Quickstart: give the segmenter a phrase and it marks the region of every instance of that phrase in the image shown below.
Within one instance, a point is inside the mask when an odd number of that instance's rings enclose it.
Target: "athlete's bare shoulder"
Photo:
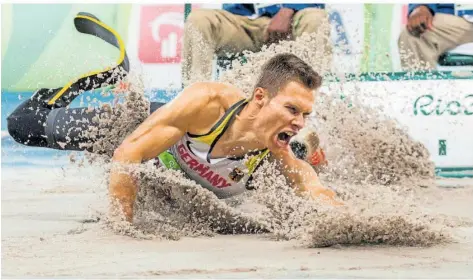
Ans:
[[[237,102],[244,98],[245,98],[243,92],[237,87],[227,83],[215,82],[199,82],[201,83],[196,83],[191,86],[194,89],[191,91],[199,91],[202,97],[208,98],[210,102],[215,102],[219,104],[224,110],[227,109]]]
[[[186,123],[188,128],[188,132],[195,134],[205,133],[225,112],[229,108],[244,97],[241,92],[235,87],[229,84],[213,82],[198,82],[188,86],[174,99],[163,107],[167,107],[173,116],[181,121]]]

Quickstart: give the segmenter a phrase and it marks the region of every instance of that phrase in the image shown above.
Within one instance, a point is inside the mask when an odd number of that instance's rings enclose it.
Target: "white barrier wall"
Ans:
[[[438,167],[473,167],[473,80],[412,80],[410,81],[349,82],[329,84],[327,88],[330,93],[349,95],[357,95],[364,104],[374,107],[378,107],[385,114],[398,120],[400,124],[407,128],[410,135],[424,144],[430,152],[432,159]]]
[[[468,166],[473,168],[473,80],[420,80],[414,81],[366,82],[349,82],[328,84],[328,90],[346,95],[357,94],[371,106],[380,106],[385,113],[397,119],[401,124],[406,126],[413,137],[425,144],[437,166],[443,167]],[[181,56],[184,16],[184,5],[133,4],[129,27],[129,36],[127,49],[132,68],[142,73],[145,87],[152,90],[167,88],[181,88]],[[376,8],[377,13],[391,15],[392,19],[388,30],[371,29],[369,34],[365,34],[364,23],[367,18],[362,4],[345,5],[336,4],[326,6],[333,20],[344,25],[337,31],[332,27],[332,40],[334,44],[334,70],[344,72],[353,72],[358,73],[363,63],[371,60],[376,61],[376,57],[368,57],[362,62],[364,44],[372,44],[382,31],[386,34],[388,40],[376,48],[377,52],[384,50],[386,59],[392,60],[392,71],[399,71],[399,59],[397,47],[397,38],[405,23],[407,4],[388,5]],[[192,8],[220,8],[220,4],[194,4]],[[345,38],[348,42],[348,52],[336,44]],[[382,20],[371,17],[370,21],[375,25]],[[377,32],[375,37],[373,32]]]

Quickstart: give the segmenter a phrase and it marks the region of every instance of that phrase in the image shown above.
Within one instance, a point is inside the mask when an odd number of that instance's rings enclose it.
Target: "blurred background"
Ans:
[[[126,48],[132,66],[142,68],[148,88],[180,87],[184,21],[184,4],[169,5],[159,4],[154,5],[142,4],[2,4],[2,71],[2,90],[21,92],[34,90],[41,87],[59,87],[82,73],[114,63],[118,54],[118,50],[92,36],[81,34],[75,30],[73,22],[74,16],[79,12],[90,12],[117,31],[126,43]],[[399,54],[398,39],[408,20],[408,4],[363,4],[326,4],[324,10],[328,13],[331,26],[332,45],[334,50],[333,69],[339,72],[393,72],[402,71]],[[199,9],[222,9],[222,4],[192,4],[192,11]]]
[[[430,70],[439,71],[473,70],[473,25],[470,21],[473,13],[472,5],[452,4],[316,4],[112,4],[2,4],[1,20],[2,32],[2,70],[1,74],[2,126],[2,164],[33,164],[33,155],[38,156],[37,164],[49,164],[44,159],[56,156],[64,159],[65,152],[20,146],[13,142],[6,131],[6,116],[34,91],[40,88],[57,88],[87,72],[115,64],[119,53],[118,49],[93,36],[82,34],[75,29],[73,19],[80,12],[89,12],[117,31],[124,40],[131,67],[141,73],[145,88],[157,99],[168,101],[183,85],[182,66],[186,35],[186,19],[210,20],[222,10],[238,19],[234,25],[241,28],[239,21],[253,23],[266,16],[268,22],[280,20],[277,16],[283,9],[291,9],[296,13],[318,9],[328,20],[330,28],[330,45],[333,51],[332,70],[339,73],[381,73],[398,76],[406,71],[414,71],[407,60],[402,61],[400,46],[401,40],[407,47],[406,52],[416,52],[417,57],[428,57],[431,62]],[[427,135],[424,139],[434,139],[428,148],[436,153],[439,143],[445,146],[446,137]],[[457,103],[463,106],[473,106],[465,93],[459,90]],[[95,97],[94,93],[87,93],[74,102],[72,106],[82,105]],[[214,56],[212,60],[214,77],[219,69],[218,58]],[[307,16],[309,25],[318,21],[321,16],[311,16],[310,12]],[[468,121],[469,114],[453,114],[462,122]],[[98,96],[102,102],[110,101],[111,97]],[[442,155],[439,151],[440,161],[452,154]],[[447,165],[455,165],[454,157]],[[432,22],[435,29],[429,29]],[[460,149],[457,156],[463,156]],[[238,34],[233,40],[239,40]]]

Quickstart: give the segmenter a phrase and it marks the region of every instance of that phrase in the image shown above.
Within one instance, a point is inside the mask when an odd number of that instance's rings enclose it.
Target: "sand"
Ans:
[[[165,239],[140,239],[116,234],[102,224],[93,222],[106,205],[102,171],[97,168],[71,166],[63,168],[2,168],[2,277],[101,277],[149,277],[178,278],[182,277],[215,278],[280,277],[341,278],[361,277],[404,278],[456,278],[473,277],[473,226],[468,223],[453,228],[455,242],[428,247],[376,246],[335,246],[324,248],[308,248],[295,241],[276,241],[267,234],[241,235],[217,235],[213,237],[184,237],[177,241]],[[426,207],[434,212],[469,219],[473,219],[473,180],[445,179],[437,182],[443,186],[424,190],[422,194],[427,200]]]
[[[101,156],[86,154],[95,166],[80,165],[81,159],[60,169],[22,168],[2,168],[2,263],[4,276],[19,277],[41,276],[46,277],[271,277],[472,277],[473,241],[473,180],[435,180],[434,166],[425,147],[414,140],[392,120],[352,99],[342,101],[339,96],[324,93],[318,96],[315,106],[316,118],[308,124],[320,134],[321,144],[327,151],[330,168],[319,173],[323,184],[335,189],[346,207],[332,207],[320,202],[297,197],[270,163],[266,163],[255,172],[252,185],[257,190],[233,199],[219,200],[211,193],[174,171],[157,168],[150,162],[132,167],[140,189],[136,205],[135,220],[131,226],[108,216],[107,188],[110,156],[115,148],[148,114],[148,102],[144,96],[143,85],[134,77],[129,92],[124,94],[124,103],[102,115],[97,128],[83,132],[91,136],[105,136],[88,147]],[[327,71],[324,50],[313,51],[321,37],[307,36],[265,48],[259,53],[247,53],[247,63],[224,73],[220,81],[235,83],[248,96],[260,65],[275,53],[290,52],[299,56],[323,74]]]

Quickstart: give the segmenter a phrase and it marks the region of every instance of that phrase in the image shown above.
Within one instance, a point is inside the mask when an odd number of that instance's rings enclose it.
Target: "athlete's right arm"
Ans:
[[[111,199],[117,201],[127,221],[131,222],[133,217],[133,206],[135,201],[137,190],[136,183],[128,171],[124,171],[123,166],[127,164],[139,163],[156,157],[175,143],[182,137],[199,117],[199,112],[205,111],[206,106],[212,101],[213,97],[209,92],[209,83],[198,83],[187,88],[171,102],[165,105],[156,111],[151,115],[129,135],[115,151],[113,155],[109,189]]]

